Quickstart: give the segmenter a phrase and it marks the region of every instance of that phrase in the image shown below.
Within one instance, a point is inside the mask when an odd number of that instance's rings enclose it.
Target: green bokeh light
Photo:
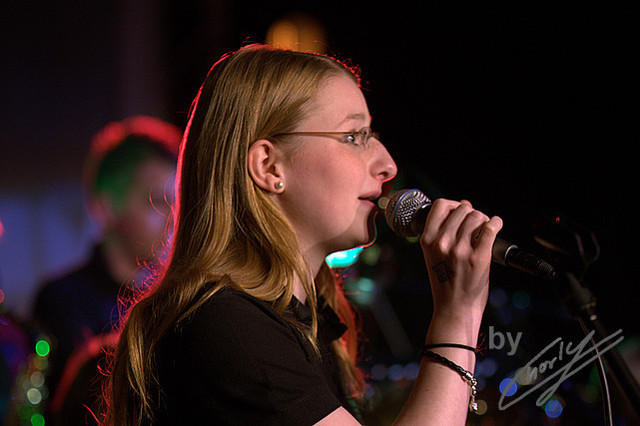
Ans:
[[[48,342],[45,340],[41,339],[36,343],[35,348],[36,354],[42,357],[46,357],[49,354],[50,350],[50,346]]]
[[[44,426],[45,424],[45,420],[42,414],[36,413],[34,413],[31,417],[30,419],[32,426]]]
[[[371,305],[375,299],[376,295],[376,283],[372,279],[365,277],[361,277],[357,279],[346,283],[346,290],[352,300],[361,305]]]
[[[377,263],[380,257],[382,251],[379,245],[375,244],[374,245],[367,247],[362,253],[360,257],[365,264],[373,266]]]

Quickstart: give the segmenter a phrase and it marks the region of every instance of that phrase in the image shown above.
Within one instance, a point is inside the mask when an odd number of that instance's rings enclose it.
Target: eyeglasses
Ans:
[[[293,132],[277,134],[273,136],[288,136],[292,135],[313,136],[339,136],[342,143],[349,143],[358,146],[366,146],[370,138],[373,137],[379,140],[379,134],[375,132],[374,133],[370,127],[365,127],[357,131],[335,132]]]

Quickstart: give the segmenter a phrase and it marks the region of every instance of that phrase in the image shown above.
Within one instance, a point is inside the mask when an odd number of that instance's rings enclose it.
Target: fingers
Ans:
[[[478,210],[474,210],[470,202],[465,200],[458,202],[449,200],[439,199],[434,202],[427,218],[421,240],[422,245],[432,246],[436,245],[441,253],[449,252],[452,247],[457,246],[459,250],[470,249],[481,249],[490,248],[495,237],[502,227],[502,221],[498,216],[490,218]]]
[[[442,199],[438,199],[433,203],[425,224],[425,229],[423,233],[423,240],[430,242],[438,239],[443,240],[447,243],[452,242],[455,238],[455,234],[452,230],[457,229],[460,224],[466,215],[471,209],[471,203],[463,201],[458,202]]]
[[[461,306],[465,306],[465,312],[483,312],[487,302],[492,248],[497,234],[502,227],[502,220],[498,217],[489,217],[477,210],[467,201],[458,202],[449,200],[438,199],[433,203],[425,224],[425,229],[420,240],[429,276],[434,303],[434,312],[454,312],[457,316]]]
[[[488,221],[483,224],[479,231],[479,234],[476,240],[475,246],[480,250],[492,249],[496,236],[502,228],[503,224],[501,217],[495,216]]]

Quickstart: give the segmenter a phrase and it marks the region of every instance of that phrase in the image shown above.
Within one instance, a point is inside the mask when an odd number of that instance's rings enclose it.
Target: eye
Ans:
[[[358,132],[354,132],[349,134],[344,135],[344,142],[349,143],[356,145],[358,145]]]

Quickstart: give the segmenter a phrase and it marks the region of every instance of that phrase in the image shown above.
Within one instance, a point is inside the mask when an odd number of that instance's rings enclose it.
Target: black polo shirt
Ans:
[[[156,424],[187,425],[312,425],[342,405],[351,411],[351,402],[341,387],[336,357],[331,348],[331,342],[342,335],[346,329],[333,310],[327,307],[320,308],[318,341],[321,357],[317,356],[304,338],[297,330],[274,311],[271,304],[236,290],[226,288],[217,293],[163,340],[157,356],[160,386],[163,391],[157,398],[159,407]],[[310,324],[311,314],[309,308],[293,298],[287,312],[306,324]]]

